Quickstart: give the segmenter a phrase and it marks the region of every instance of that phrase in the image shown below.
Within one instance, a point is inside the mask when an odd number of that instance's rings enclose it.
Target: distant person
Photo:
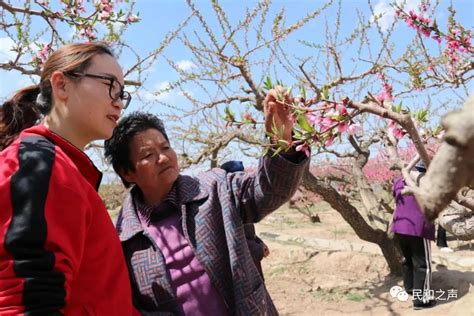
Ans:
[[[431,296],[432,267],[431,266],[431,253],[430,240],[435,240],[435,226],[428,221],[421,210],[413,195],[402,195],[401,193],[406,184],[402,177],[394,179],[393,194],[395,198],[396,206],[393,217],[392,229],[400,245],[403,256],[403,273],[404,285],[406,292],[413,296],[413,303],[414,309],[422,309],[434,306],[436,302]],[[417,178],[417,182],[423,176],[426,171],[425,165],[421,162],[416,165],[414,174]]]
[[[442,226],[438,224],[436,240],[436,244],[440,251],[449,253],[454,251],[453,250],[448,246],[447,241],[446,231]]]
[[[252,256],[254,262],[263,280],[264,279],[262,266],[261,261],[270,254],[270,252],[266,244],[257,236],[255,231],[255,227],[253,223],[244,224],[245,235],[250,252]],[[244,167],[242,161],[227,161],[219,167],[227,172],[235,172],[244,171]]]
[[[127,187],[133,187],[125,199],[117,220],[117,228],[130,272],[135,306],[143,313],[148,315],[278,315],[277,311],[247,248],[243,224],[257,222],[289,200],[300,184],[303,173],[310,161],[304,153],[295,151],[274,155],[272,149],[260,159],[258,168],[253,173],[227,173],[218,167],[194,177],[180,175],[176,154],[171,145],[162,121],[155,115],[135,111],[120,121],[111,138],[105,142],[106,157]],[[290,142],[293,123],[289,114],[289,108],[276,101],[277,95],[284,93],[281,89],[272,90],[266,96],[264,106],[266,129],[268,133],[272,127],[284,130],[284,139]],[[287,101],[291,103],[290,96],[286,95]]]
[[[91,42],[67,45],[54,51],[44,64],[39,83],[18,91],[0,107],[0,238],[0,312],[2,316],[15,315],[131,315],[133,311],[129,276],[120,242],[108,213],[97,191],[102,175],[84,152],[84,147],[91,141],[109,139],[122,111],[130,103],[131,97],[124,89],[124,79],[122,70],[110,49],[103,44]]]

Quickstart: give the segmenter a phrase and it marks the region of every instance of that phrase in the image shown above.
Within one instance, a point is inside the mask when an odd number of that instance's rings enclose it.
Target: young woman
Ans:
[[[0,315],[35,314],[98,315],[130,315],[134,312],[132,307],[130,283],[120,243],[104,205],[96,191],[101,179],[101,174],[82,150],[90,141],[110,138],[123,108],[130,102],[130,95],[123,90],[124,80],[122,70],[108,47],[98,43],[85,43],[64,46],[53,53],[44,65],[39,84],[20,90],[0,108],[0,202]]]

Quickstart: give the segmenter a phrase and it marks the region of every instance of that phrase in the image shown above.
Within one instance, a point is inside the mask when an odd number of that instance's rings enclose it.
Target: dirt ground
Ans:
[[[403,286],[401,277],[388,277],[388,268],[381,254],[376,253],[378,249],[371,244],[361,241],[337,213],[321,203],[317,211],[322,223],[310,223],[308,218],[294,210],[284,207],[257,224],[257,231],[270,248],[270,256],[263,260],[263,267],[267,287],[281,315],[427,315],[474,315],[474,265],[459,266],[453,258],[468,259],[474,256],[474,246],[467,243],[448,239],[448,245],[456,251],[452,253],[442,253],[432,244],[433,256],[437,258],[433,266],[433,290],[438,298],[436,307],[420,311],[413,310],[411,300],[403,302],[390,296],[390,288],[395,285]],[[324,247],[317,247],[307,241],[316,239],[321,243],[327,241]],[[345,249],[352,243],[360,246],[355,250]],[[438,264],[445,259],[452,263]]]

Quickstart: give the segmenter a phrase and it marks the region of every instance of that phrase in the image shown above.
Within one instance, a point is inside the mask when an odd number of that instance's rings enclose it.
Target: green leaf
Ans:
[[[402,103],[401,103],[397,105],[393,105],[392,107],[392,111],[398,113],[400,113],[402,108]]]
[[[265,81],[264,84],[264,89],[269,90],[270,90],[274,87],[273,86],[272,82],[269,76],[267,76]]]
[[[304,87],[305,86],[300,86],[300,94],[306,101],[306,91]]]
[[[279,154],[284,148],[282,147],[278,147],[275,151],[273,155],[271,156],[273,157]]]
[[[277,92],[277,93],[276,97],[277,101],[282,102],[284,102],[284,96],[282,92],[280,92],[282,91],[278,89],[276,92]]]
[[[285,150],[289,145],[289,144],[286,140],[282,139],[280,139],[279,138],[278,143],[279,146],[284,148]]]
[[[225,112],[226,114],[231,115],[232,115],[232,113],[230,109],[229,105],[226,105]]]
[[[434,131],[433,130],[433,135],[439,135],[443,129],[442,126],[438,125],[438,127],[437,125]]]
[[[268,147],[264,147],[263,153],[264,157],[268,152],[270,148]]]
[[[226,115],[225,120],[232,122],[234,121],[234,115],[231,111],[229,105],[225,105],[227,106],[225,107],[224,111]]]
[[[297,121],[300,127],[305,131],[311,133],[315,131],[308,121],[305,115],[304,114],[300,114],[297,119]]]
[[[421,109],[423,110],[419,110],[415,115],[415,119],[420,122],[426,123],[428,121],[428,117],[429,111],[428,109]]]
[[[272,131],[273,135],[276,135],[278,139],[283,139],[284,132],[284,128],[283,126],[279,128],[277,127],[274,116],[273,118],[272,127]]]
[[[293,137],[297,139],[301,139],[303,136],[303,134],[299,131],[296,129],[294,129],[293,132]]]
[[[325,100],[329,99],[329,88],[326,86],[324,86],[321,93],[322,93],[323,99],[327,99]]]

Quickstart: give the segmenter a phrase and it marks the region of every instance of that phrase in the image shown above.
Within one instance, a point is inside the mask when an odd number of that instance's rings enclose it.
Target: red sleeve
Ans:
[[[18,155],[18,168],[6,179],[0,179],[0,191],[7,193],[1,195],[1,206],[7,205],[8,217],[0,217],[1,238],[0,251],[0,315],[6,315],[23,313],[60,314],[68,301],[70,284],[80,264],[88,222],[89,205],[82,196],[80,188],[75,188],[67,178],[67,165],[58,161],[53,143],[40,138],[26,138],[19,144]]]

